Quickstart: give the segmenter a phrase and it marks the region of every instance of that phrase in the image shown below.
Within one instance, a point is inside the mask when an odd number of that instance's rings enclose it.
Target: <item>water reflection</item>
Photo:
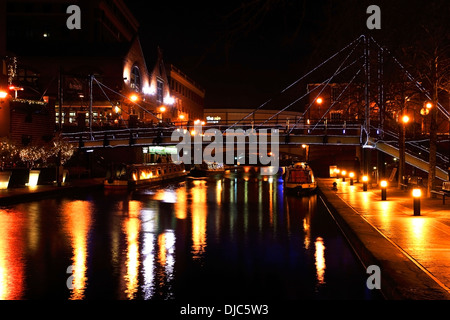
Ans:
[[[63,203],[63,211],[62,215],[64,228],[69,236],[73,253],[72,260],[72,270],[73,288],[70,297],[71,300],[79,300],[84,298],[88,279],[86,275],[87,267],[87,260],[88,252],[87,248],[88,244],[88,235],[91,226],[92,204],[87,201],[72,201]]]
[[[334,270],[354,274],[359,262],[354,263],[330,218],[323,214],[317,202],[317,196],[299,197],[284,195],[282,181],[275,178],[254,176],[248,174],[245,179],[237,175],[221,178],[191,180],[158,188],[113,195],[101,192],[54,201],[50,200],[23,204],[8,211],[0,211],[0,299],[19,299],[48,294],[51,298],[60,293],[74,300],[79,299],[102,298],[105,293],[112,299],[220,299],[226,297],[280,299],[313,298],[328,292],[339,292],[339,288],[348,288],[353,279],[345,278],[332,289],[327,288],[341,277],[331,276]],[[66,267],[73,265],[73,291],[66,288]],[[46,275],[46,279],[27,281],[41,273]],[[48,292],[38,288],[39,284],[49,286]],[[31,273],[32,266],[38,266],[39,272]],[[53,270],[58,270],[63,276],[55,276]],[[365,273],[362,273],[362,288],[365,284]],[[421,226],[414,226],[420,234]],[[55,246],[55,239],[63,239]]]
[[[140,217],[141,203],[137,201],[130,201],[128,205],[129,209],[129,217],[124,220],[123,227],[127,242],[126,259],[126,272],[124,277],[126,290],[125,291],[127,299],[135,299],[138,289],[138,279],[140,262],[139,245],[140,221]]]
[[[207,210],[208,206],[206,196],[207,192],[206,187],[206,180],[193,180],[193,186],[190,191],[191,193],[191,200],[192,228],[192,255],[194,260],[201,260],[202,257],[206,249],[206,238],[207,216]]]
[[[319,237],[318,237],[315,242],[315,263],[317,275],[317,279],[318,285],[321,285],[325,283],[325,271],[326,267],[325,258],[325,247],[323,238]]]
[[[0,210],[0,228],[1,232],[0,241],[0,300],[16,300],[23,299],[25,275],[23,250],[25,246],[24,239],[24,221],[20,213],[12,210]]]

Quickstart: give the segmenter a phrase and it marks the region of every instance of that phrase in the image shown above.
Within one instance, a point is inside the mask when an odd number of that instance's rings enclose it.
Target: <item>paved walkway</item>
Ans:
[[[103,183],[104,178],[94,178],[92,179],[84,179],[74,180],[67,183],[60,187],[53,185],[39,185],[33,188],[29,187],[11,188],[4,190],[0,190],[0,205],[5,205],[13,203],[17,203],[25,201],[35,200],[44,197],[57,195],[81,189],[92,187],[100,187]]]
[[[347,182],[336,179],[319,179],[319,187],[324,190],[330,191],[333,183],[337,181],[337,191],[332,191],[359,215],[378,231],[435,281],[450,294],[450,199],[447,199],[444,205],[441,197],[428,199],[424,197],[421,200],[421,216],[413,216],[413,202],[411,191],[401,190],[396,187],[387,187],[387,201],[381,201],[381,191],[377,186],[369,187],[368,192],[363,192],[361,183],[355,183],[353,187]]]

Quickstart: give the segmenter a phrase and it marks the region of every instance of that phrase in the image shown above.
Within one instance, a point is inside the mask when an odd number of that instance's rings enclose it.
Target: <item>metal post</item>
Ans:
[[[412,193],[413,199],[413,206],[414,216],[420,216],[420,199],[422,195],[422,190],[418,188],[415,189],[414,188]]]
[[[90,139],[93,140],[92,126],[93,118],[93,112],[92,108],[93,104],[93,75],[89,75],[89,125]]]
[[[62,126],[63,108],[63,74],[61,66],[59,69],[58,86],[58,99],[59,109],[58,130],[60,131],[62,130]]]
[[[413,202],[414,208],[414,216],[420,216],[420,199],[419,197],[415,197],[414,200],[414,204]]]

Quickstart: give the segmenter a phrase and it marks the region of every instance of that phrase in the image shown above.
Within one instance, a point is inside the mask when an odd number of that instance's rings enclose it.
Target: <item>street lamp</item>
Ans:
[[[365,175],[362,177],[363,185],[363,191],[367,191],[368,189],[368,181],[369,179],[367,175]]]
[[[134,94],[133,94],[130,96],[130,100],[133,102],[135,102],[139,100],[139,99],[138,95]]]
[[[354,172],[350,172],[349,174],[350,180],[350,185],[353,186],[353,179],[355,175]]]
[[[386,180],[382,180],[380,183],[381,189],[381,199],[382,201],[386,200],[387,196],[387,182]]]
[[[342,182],[345,182],[345,177],[347,172],[344,170],[341,171],[342,178]]]
[[[420,199],[422,195],[421,189],[419,188],[414,188],[412,192],[413,198],[414,199],[413,202],[414,216],[420,216]]]
[[[398,187],[401,188],[402,186],[404,176],[405,166],[405,151],[406,129],[406,125],[410,120],[409,116],[405,114],[405,115],[402,116],[401,121],[402,125],[400,137],[399,159],[399,168]]]

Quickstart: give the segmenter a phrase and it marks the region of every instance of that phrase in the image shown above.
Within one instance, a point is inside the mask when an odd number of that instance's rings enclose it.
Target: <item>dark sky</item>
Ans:
[[[223,1],[148,1],[124,0],[140,23],[140,35],[144,53],[154,51],[157,45],[161,46],[166,61],[174,64],[203,86],[207,91],[206,108],[223,107],[255,108],[268,99],[274,96],[317,64],[363,33],[369,33],[388,46],[395,47],[407,42],[411,34],[422,23],[422,19],[429,7],[429,1],[384,0],[380,1],[350,0],[271,0]],[[369,31],[366,27],[367,7],[371,4],[376,4],[380,6],[382,14],[382,30]],[[445,0],[435,0],[444,4]]]

